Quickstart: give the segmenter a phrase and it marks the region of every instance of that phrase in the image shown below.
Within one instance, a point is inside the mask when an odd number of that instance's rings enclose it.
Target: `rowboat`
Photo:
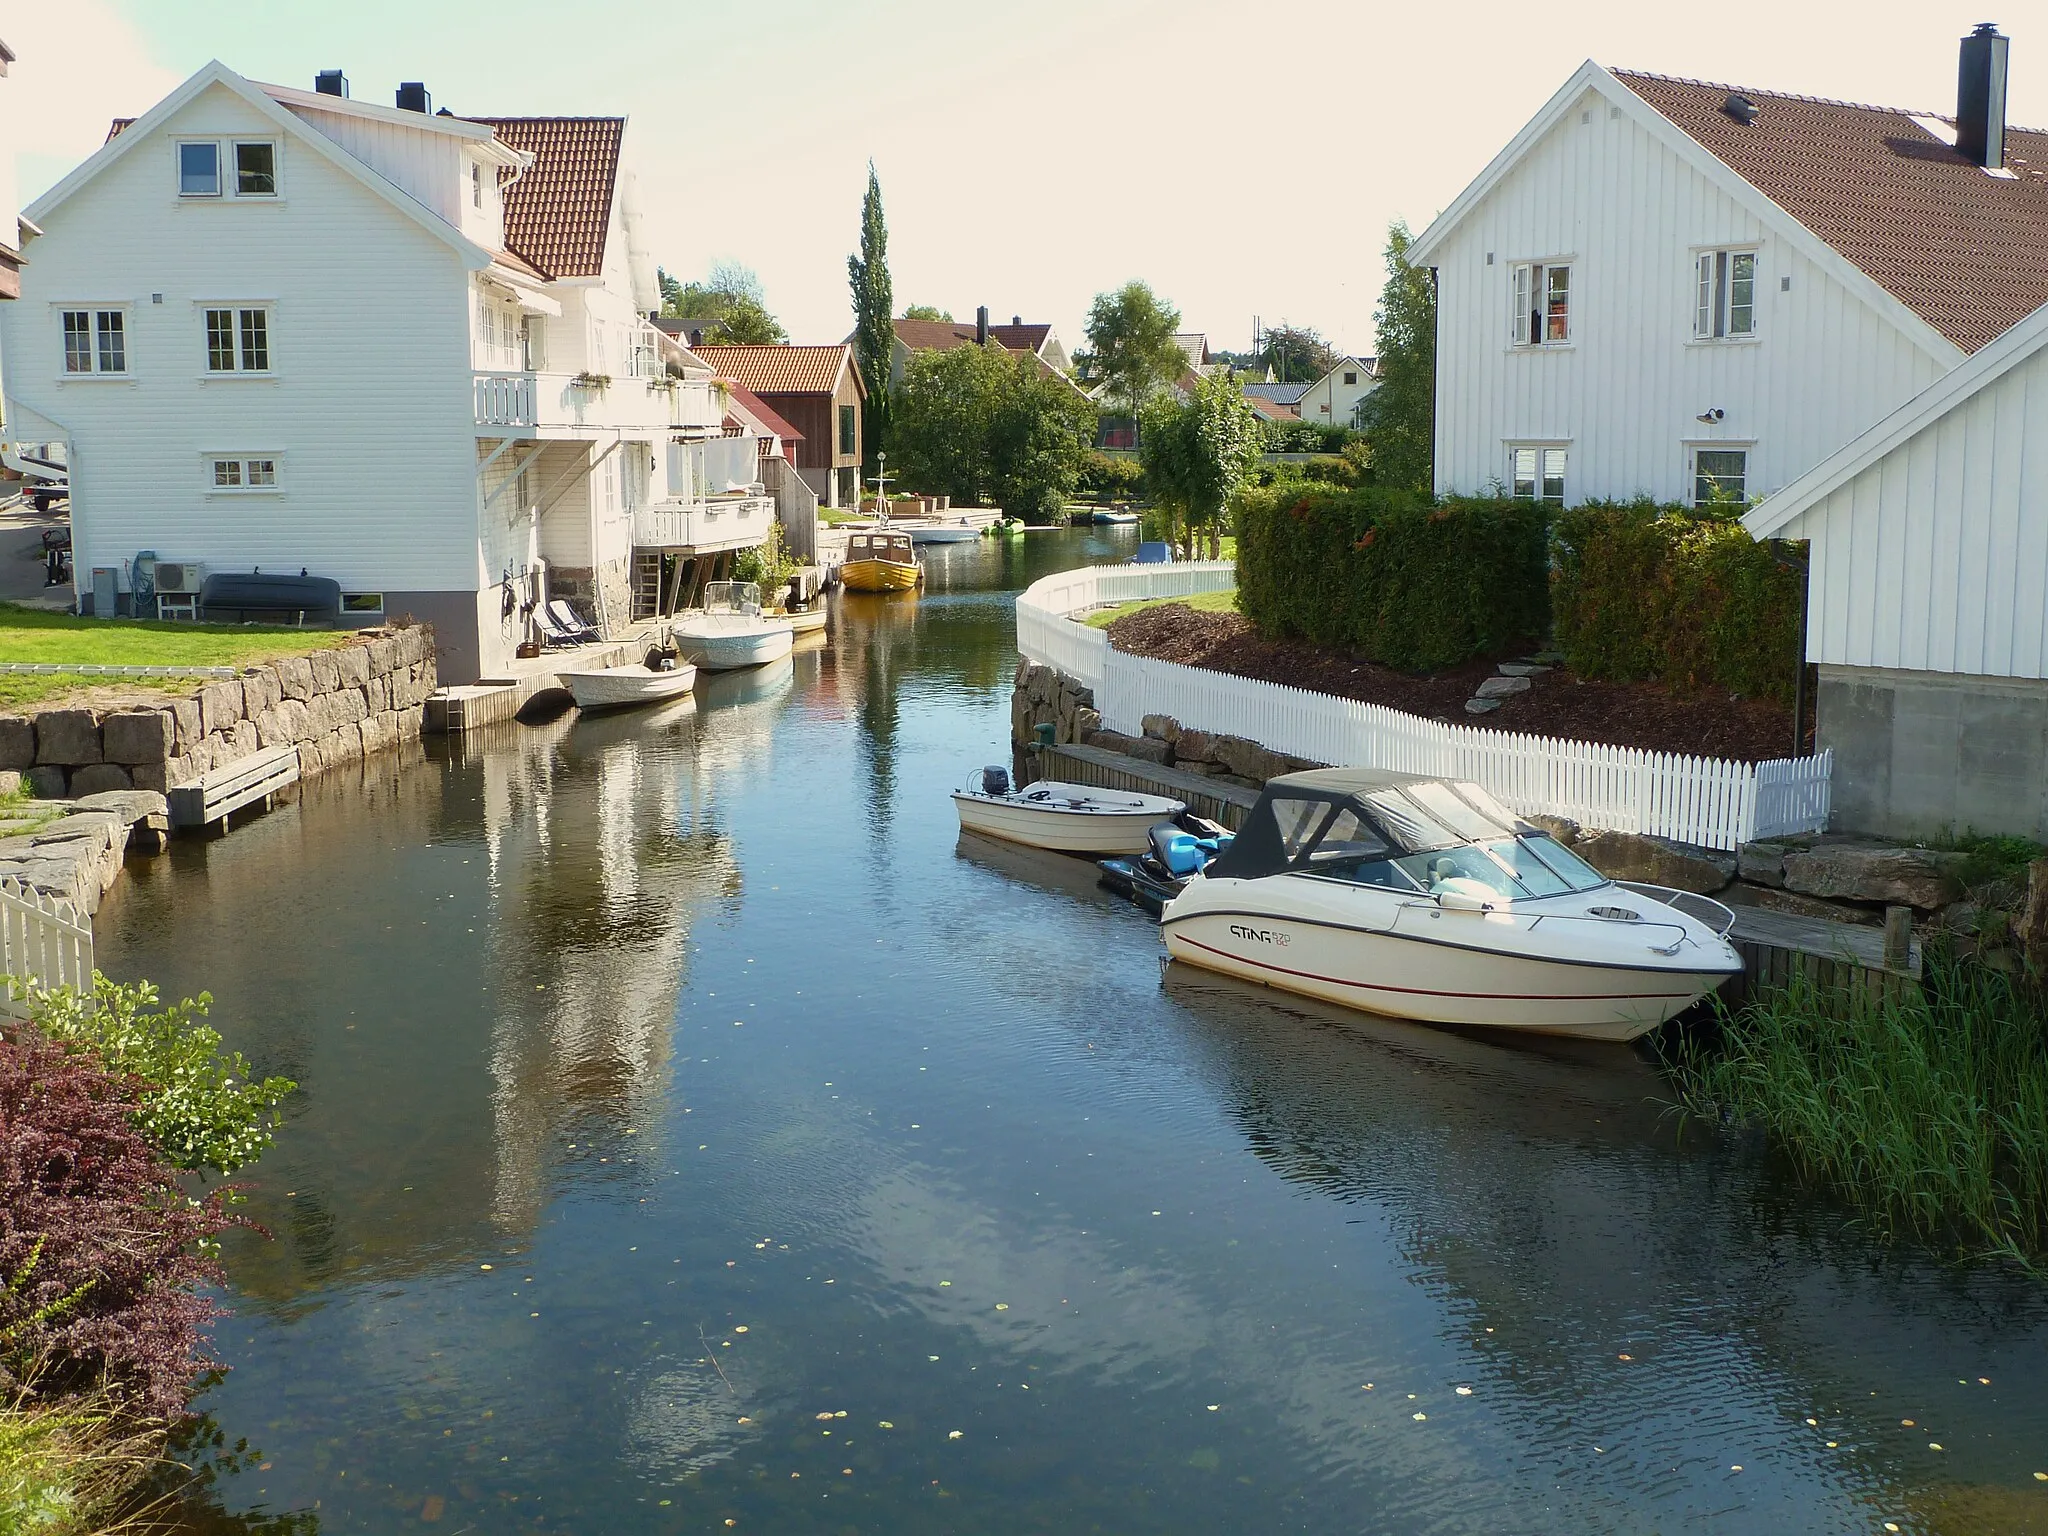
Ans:
[[[1043,780],[1012,791],[1006,768],[981,769],[968,786],[952,792],[962,829],[1048,850],[1100,856],[1143,852],[1149,845],[1149,829],[1156,823],[1170,820],[1185,810],[1184,803],[1163,797]]]
[[[636,706],[655,703],[689,693],[696,680],[696,667],[687,664],[664,668],[653,668],[637,663],[603,669],[564,669],[557,673],[579,708],[588,711]]]
[[[796,609],[772,616],[787,620],[791,625],[794,633],[799,636],[820,631],[826,628],[829,615],[824,605],[809,609]]]
[[[790,654],[795,630],[788,619],[764,616],[760,610],[758,585],[751,582],[718,581],[706,584],[704,610],[678,618],[671,628],[677,648],[695,665],[709,672],[759,666]]]
[[[1377,770],[1331,768],[1270,779],[1236,837],[1163,909],[1162,938],[1175,960],[1358,1009],[1421,1021],[1614,1042],[1631,1040],[1675,1016],[1743,969],[1726,936],[1734,914],[1709,898],[1659,887],[1612,882],[1473,784]]]
[[[840,567],[841,581],[848,590],[868,592],[914,591],[924,580],[923,567],[916,561],[910,534],[886,529],[850,534],[845,560]]]

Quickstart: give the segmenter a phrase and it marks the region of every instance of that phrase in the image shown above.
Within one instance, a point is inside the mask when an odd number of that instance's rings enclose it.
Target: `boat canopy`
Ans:
[[[1261,798],[1230,845],[1209,867],[1208,874],[1220,878],[1254,878],[1338,862],[1349,865],[1517,837],[1534,832],[1484,789],[1474,784],[1381,770],[1342,768],[1290,774],[1267,781]]]
[[[876,531],[850,534],[846,556],[848,560],[879,560],[902,564],[914,563],[912,539],[907,532]]]

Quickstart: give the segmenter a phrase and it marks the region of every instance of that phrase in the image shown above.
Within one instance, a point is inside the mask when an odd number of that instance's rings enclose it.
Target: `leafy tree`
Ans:
[[[1283,325],[1265,330],[1263,348],[1258,355],[1260,368],[1270,367],[1280,382],[1314,382],[1325,376],[1341,360],[1341,355],[1314,328]]]
[[[1427,493],[1433,490],[1433,439],[1436,333],[1436,292],[1433,272],[1407,261],[1412,237],[1404,220],[1390,224],[1385,256],[1388,274],[1376,315],[1379,385],[1361,404],[1358,421],[1371,446],[1372,473],[1377,484]]]
[[[1105,401],[1125,414],[1136,415],[1147,400],[1175,382],[1187,369],[1187,358],[1174,339],[1180,323],[1180,312],[1157,298],[1147,284],[1134,280],[1112,293],[1097,294],[1086,325],[1088,376],[1102,381]]]
[[[935,306],[919,304],[913,304],[906,307],[901,318],[908,320],[951,323],[954,318],[950,312]]]
[[[717,327],[706,336],[706,341],[733,344],[778,344],[787,340],[787,332],[766,308],[764,291],[757,274],[739,262],[716,262],[705,282],[682,283],[663,270],[656,271],[662,295],[662,314],[667,317],[716,320]]]
[[[993,495],[1003,510],[1030,523],[1052,523],[1075,492],[1091,450],[1096,424],[1095,406],[1062,377],[1043,371],[1031,356],[1012,352],[1003,358],[1008,373],[993,416],[988,453]]]
[[[1265,438],[1259,416],[1245,399],[1240,384],[1226,374],[1200,378],[1184,402],[1164,394],[1154,395],[1141,416],[1140,451],[1148,490],[1166,518],[1168,533],[1185,557],[1192,557],[1198,540],[1206,539],[1209,557],[1218,555],[1226,505],[1258,464]]]
[[[209,995],[158,1008],[159,992],[151,983],[122,984],[96,974],[91,993],[30,987],[28,1009],[40,1034],[63,1047],[92,1054],[113,1073],[131,1075],[141,1083],[134,1121],[137,1129],[169,1164],[186,1171],[209,1170],[224,1177],[253,1162],[269,1144],[281,1119],[277,1107],[297,1086],[282,1076],[253,1081],[246,1060],[237,1052],[222,1052],[219,1033],[197,1021],[211,1004]]]
[[[1093,406],[1063,379],[1045,373],[1032,358],[997,347],[963,346],[949,350],[914,352],[891,402],[891,463],[907,487],[969,505],[991,500],[1028,521],[1050,521],[1075,490],[1086,462],[1096,420]]]
[[[872,475],[878,452],[884,448],[890,429],[890,379],[893,348],[893,287],[887,263],[887,231],[877,173],[871,161],[869,181],[863,202],[860,250],[847,259],[855,323],[854,352],[869,393],[863,448],[865,469]]]

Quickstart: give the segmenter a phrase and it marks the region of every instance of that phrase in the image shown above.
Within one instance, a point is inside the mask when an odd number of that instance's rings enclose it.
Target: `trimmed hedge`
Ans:
[[[1790,704],[1798,672],[1802,574],[1779,563],[1769,545],[1755,541],[1732,515],[1641,501],[1581,504],[1557,516],[1552,600],[1556,638],[1571,668],[1585,677],[1614,680],[1656,679],[1678,692],[1716,688]]]
[[[1239,607],[1261,634],[1337,647],[1404,671],[1432,671],[1541,642],[1549,625],[1548,509],[1532,502],[1497,498],[1454,498],[1437,503],[1417,493],[1369,487],[1347,490],[1295,481],[1244,493],[1237,509]]]

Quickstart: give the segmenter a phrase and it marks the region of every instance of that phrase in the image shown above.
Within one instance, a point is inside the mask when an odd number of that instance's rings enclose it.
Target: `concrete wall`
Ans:
[[[1834,750],[1831,823],[1834,829],[1931,838],[1954,833],[2014,834],[2048,841],[2048,681],[1838,666],[1822,664],[1818,708],[1818,746]]]

